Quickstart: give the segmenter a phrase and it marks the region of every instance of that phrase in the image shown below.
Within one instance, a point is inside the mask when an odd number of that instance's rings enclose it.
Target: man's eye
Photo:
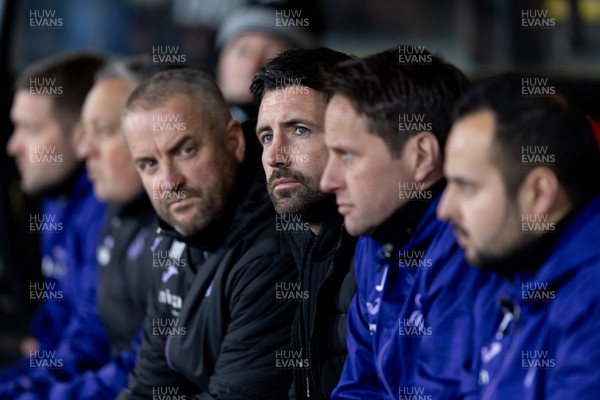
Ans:
[[[466,194],[472,194],[475,190],[475,185],[474,185],[470,183],[461,183],[460,185],[456,185],[459,187],[460,191]]]
[[[137,167],[141,170],[139,171],[146,171],[155,166],[156,164],[156,162],[151,160],[147,160],[147,161],[140,162]]]
[[[272,142],[273,138],[273,135],[271,134],[265,134],[261,136],[261,143],[268,143]]]
[[[303,135],[308,133],[311,131],[307,128],[302,126],[298,126],[296,130],[300,135]]]
[[[112,135],[114,131],[114,130],[112,127],[108,126],[98,126],[96,130],[98,134],[103,135]]]
[[[179,151],[180,154],[186,157],[193,155],[195,152],[195,147],[193,146],[183,146]]]
[[[353,158],[353,154],[345,151],[340,153],[340,159],[343,161],[349,161]]]

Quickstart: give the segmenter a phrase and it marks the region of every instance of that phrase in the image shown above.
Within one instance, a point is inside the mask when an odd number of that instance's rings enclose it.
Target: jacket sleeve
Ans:
[[[153,390],[160,388],[169,388],[174,390],[179,394],[189,394],[193,393],[175,374],[168,365],[165,356],[166,337],[153,335],[152,321],[157,318],[162,318],[161,305],[158,301],[158,288],[160,280],[160,275],[149,269],[150,277],[147,304],[147,309],[144,324],[143,334],[138,337],[139,346],[134,369],[129,373],[127,388],[121,391],[117,400],[145,400],[153,397]]]
[[[600,327],[600,297],[597,290],[599,278],[587,275],[588,277],[581,277],[579,286],[570,292],[568,299],[561,299],[561,303],[565,305],[563,312],[554,320],[549,322],[554,326],[556,334],[551,339],[556,343],[555,366],[555,372],[550,374],[547,396],[548,400],[569,399],[578,399],[589,400],[598,398],[598,382],[600,382]],[[559,289],[556,293],[557,298],[565,295]],[[596,259],[595,266],[597,272],[600,261]]]
[[[133,367],[135,352],[128,353],[124,352],[105,365],[99,371],[88,371],[78,375],[73,379],[67,382],[56,382],[50,387],[35,391],[29,391],[20,395],[16,400],[63,400],[67,399],[74,400],[113,400],[118,393],[119,389],[125,387],[127,382],[127,374]]]
[[[297,303],[276,300],[276,282],[297,281],[297,270],[289,254],[258,258],[248,263],[232,279],[230,318],[213,373],[209,379],[208,392],[199,393],[194,399],[200,400],[215,399],[225,400],[244,399],[270,399],[277,400],[287,398],[291,382],[291,373],[289,369],[279,368],[276,362],[276,351],[290,348],[291,336],[291,325]]]
[[[96,303],[96,288],[97,284],[96,267],[87,271],[90,280],[89,284],[83,284],[84,288],[79,298],[81,302],[78,306],[74,315],[66,329],[63,337],[56,351],[56,356],[63,361],[63,367],[54,374],[63,380],[67,380],[84,371],[98,369],[110,360],[110,348],[107,336],[102,322],[97,312]]]
[[[31,332],[33,337],[39,341],[41,350],[48,350],[55,349],[60,341],[59,330],[57,327],[66,322],[71,315],[72,311],[67,302],[47,301],[42,304],[35,310],[31,324]],[[57,286],[57,290],[63,290],[60,286]],[[60,284],[57,280],[58,285]]]
[[[88,370],[96,370],[110,360],[110,348],[107,335],[97,310],[96,296],[98,287],[98,267],[96,253],[104,223],[105,205],[90,200],[86,205],[87,209],[78,215],[77,225],[77,233],[71,236],[67,243],[72,262],[68,269],[71,275],[65,285],[65,290],[71,291],[74,304],[73,313],[67,325],[64,329],[56,350],[57,357],[63,360],[64,367],[58,370],[56,375],[63,380],[70,379],[80,372]]]
[[[65,277],[59,281],[56,281],[58,291],[65,291],[63,301],[45,301],[35,313],[31,327],[32,334],[40,343],[40,350],[55,350],[64,344],[66,326],[70,326],[77,316],[79,306],[85,308],[90,304],[95,305],[95,291],[97,283],[97,270],[96,249],[98,245],[104,221],[106,206],[95,199],[90,192],[82,199],[78,209],[74,210],[72,215],[64,216],[76,220],[62,234],[66,235],[63,251],[68,254]],[[46,252],[55,251],[42,244]],[[88,357],[84,353],[81,357]]]
[[[478,370],[473,368],[475,343],[474,306],[480,288],[487,286],[490,291],[493,287],[491,277],[487,272],[471,267],[464,259],[464,254],[455,241],[453,231],[449,225],[445,225],[431,245],[422,259],[431,261],[431,267],[417,271],[417,280],[411,294],[410,301],[404,309],[402,317],[406,319],[420,308],[426,326],[431,330],[430,334],[417,341],[403,337],[404,350],[400,353],[417,360],[416,375],[404,381],[413,382],[415,386],[425,388],[427,395],[436,399],[470,398],[476,395]]]
[[[355,400],[370,399],[374,400],[383,398],[381,393],[381,389],[374,364],[375,356],[373,352],[372,339],[369,329],[369,325],[365,316],[367,313],[363,297],[357,292],[354,297],[348,313],[348,319],[347,340],[348,354],[340,380],[337,386],[332,393],[331,399],[350,399]]]
[[[97,245],[102,223],[103,206],[99,205],[92,210],[92,217],[85,227],[80,223],[81,229],[69,236],[66,243],[70,258],[67,268],[68,276],[64,281],[64,285],[59,286],[62,291],[70,291],[69,295],[63,297],[72,297],[74,302],[74,309],[65,325],[61,326],[61,337],[55,348],[47,349],[41,347],[44,359],[34,359],[30,361],[35,364],[39,363],[40,367],[31,368],[21,378],[21,382],[27,382],[26,390],[32,393],[44,393],[56,382],[70,380],[82,371],[98,369],[110,359],[110,354],[108,340],[96,308],[96,289],[98,283],[95,250]],[[52,367],[47,367],[47,362]]]
[[[98,283],[98,273],[96,255],[96,251],[102,229],[105,206],[95,201],[89,201],[87,211],[78,215],[76,232],[67,239],[67,249],[70,255],[70,264],[67,269],[69,276],[64,281],[64,290],[71,292],[64,295],[73,299],[74,307],[73,312],[67,324],[61,328],[62,334],[56,348],[56,357],[62,361],[63,366],[49,374],[51,378],[55,377],[67,381],[82,371],[98,369],[110,359],[109,345],[105,330],[97,311],[96,298]]]

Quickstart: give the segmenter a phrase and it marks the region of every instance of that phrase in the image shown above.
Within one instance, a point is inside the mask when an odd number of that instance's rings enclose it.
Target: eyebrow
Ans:
[[[192,136],[188,134],[184,135],[180,138],[176,140],[174,144],[170,145],[168,149],[164,152],[170,155],[177,152],[182,145],[188,140],[193,140]],[[155,157],[151,156],[146,156],[142,157],[134,158],[133,160],[136,164],[143,161],[154,160],[155,160]]]
[[[472,185],[476,183],[474,180],[470,180],[466,178],[462,177],[450,177],[446,176],[446,180],[449,182],[452,182],[456,184],[462,185],[469,184],[467,185]]]
[[[169,146],[165,152],[165,153],[170,154],[176,153],[182,146],[186,141],[195,139],[190,135],[188,134],[184,134],[181,138],[177,139],[174,143]]]
[[[102,116],[100,117],[95,117],[92,119],[88,121],[83,121],[85,125],[86,124],[93,125],[91,126],[96,127],[107,124],[113,127],[117,126],[119,123],[117,119],[113,119]]]
[[[313,127],[317,126],[316,125],[315,123],[303,118],[290,118],[292,119],[285,120],[277,124],[282,126],[287,127],[293,126],[301,124],[306,125]],[[258,126],[257,125],[256,134],[258,137],[262,132],[266,131],[271,130],[271,126],[267,124],[266,125]]]

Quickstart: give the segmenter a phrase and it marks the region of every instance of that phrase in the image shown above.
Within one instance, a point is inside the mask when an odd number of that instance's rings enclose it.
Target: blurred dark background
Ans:
[[[418,0],[307,0],[298,2],[296,9],[309,19],[309,28],[319,34],[322,45],[357,55],[365,55],[404,43],[424,46],[460,67],[474,80],[508,70],[519,70],[553,78],[558,87],[591,116],[600,118],[600,0],[442,0],[426,2]],[[26,198],[20,191],[14,162],[6,156],[5,147],[12,130],[8,116],[12,99],[14,76],[27,64],[52,54],[75,49],[93,49],[107,54],[122,55],[152,52],[153,46],[179,46],[178,53],[187,56],[187,65],[213,72],[216,59],[213,43],[218,23],[234,8],[247,2],[242,0],[0,0],[0,143],[2,147],[0,154],[0,354],[12,358],[18,338],[25,332],[33,304],[27,300],[27,283],[39,279],[38,236],[27,231],[27,215],[39,206],[35,199]],[[33,29],[30,24],[30,10],[49,10],[64,23],[55,29]],[[537,19],[547,26],[531,26],[522,20],[527,10],[541,11]],[[0,365],[10,360],[0,358]]]

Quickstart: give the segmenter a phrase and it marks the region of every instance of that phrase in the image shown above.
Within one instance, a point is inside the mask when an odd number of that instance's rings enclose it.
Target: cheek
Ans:
[[[154,180],[150,177],[145,176],[141,177],[142,183],[142,185],[154,205],[153,193],[153,189],[155,186],[154,182],[156,181],[158,184],[158,180]]]
[[[353,173],[351,178],[357,183],[355,190],[361,193],[362,196],[368,198],[372,197],[378,201],[380,207],[384,206],[387,208],[398,206],[398,197],[397,192],[399,177],[398,168],[392,164],[386,163],[374,163],[371,160],[370,164],[359,165]]]
[[[134,164],[130,154],[125,144],[121,138],[111,139],[111,142],[106,144],[103,148],[102,154],[104,155],[102,162],[108,167],[111,176],[114,177],[116,181],[124,181],[124,184],[129,184],[132,180],[132,176],[136,177],[135,182],[138,182],[138,175]]]
[[[251,65],[247,61],[246,59],[230,55],[229,55],[221,66],[220,71],[221,83],[229,87],[233,87],[240,82],[246,81],[252,78],[254,71]]]
[[[317,166],[318,169],[321,174],[327,164],[328,158],[328,153],[327,149],[323,143],[318,149],[309,153],[308,162],[309,164]]]
[[[116,172],[125,165],[125,160],[124,153],[119,145],[117,141],[111,138],[112,139],[104,139],[103,143],[99,145],[100,160],[100,164],[105,166],[106,168],[114,173]]]
[[[293,157],[298,157],[298,161],[292,165],[292,169],[297,170],[317,181],[317,185],[321,178],[324,170],[327,164],[327,153],[312,151],[314,152],[309,152],[301,151],[298,155]]]
[[[35,136],[29,136],[24,143],[29,147],[38,146],[55,146],[58,151],[63,151],[68,144],[66,140],[62,140],[60,132],[53,129],[46,129]]]
[[[355,166],[351,166],[346,170],[344,175],[347,185],[347,189],[352,202],[357,206],[363,209],[363,213],[373,205],[373,200],[381,197],[381,188],[376,178],[360,165]]]
[[[481,196],[474,202],[468,205],[464,208],[466,229],[471,231],[480,242],[488,242],[506,221],[503,221],[506,205],[504,201],[498,201],[501,197],[491,192],[489,195]]]
[[[268,164],[267,159],[268,155],[268,151],[265,149],[263,149],[261,160],[262,162],[263,169],[267,178],[272,174],[272,169]]]
[[[206,147],[202,149],[201,153],[193,160],[184,161],[179,163],[179,171],[184,177],[187,186],[191,188],[198,188],[210,191],[210,187],[214,187],[214,182],[219,179],[226,169],[225,162],[222,153],[213,148]]]

